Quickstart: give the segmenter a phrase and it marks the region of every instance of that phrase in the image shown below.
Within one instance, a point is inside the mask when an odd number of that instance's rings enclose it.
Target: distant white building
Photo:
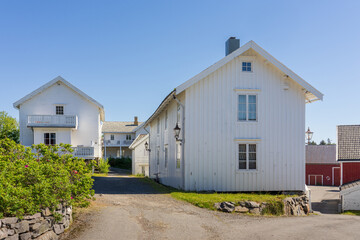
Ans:
[[[324,95],[309,84],[255,43],[251,41],[240,47],[238,39],[230,38],[227,42],[226,56],[216,63],[176,88],[166,97],[145,124],[150,127],[150,178],[158,175],[161,183],[177,188],[194,191],[214,190],[219,191],[305,191],[305,104],[322,99]],[[175,127],[178,133],[175,139],[174,131]]]
[[[148,143],[149,139],[149,135],[147,134],[139,134],[134,141],[129,147],[132,151],[132,173],[133,175],[140,174],[144,174],[145,176],[149,176],[149,152],[147,148],[146,150],[146,146]]]
[[[129,147],[137,136],[142,133],[144,133],[143,126],[142,122],[139,123],[137,117],[134,117],[134,121],[132,122],[108,121],[104,122],[102,127],[103,139],[103,152],[105,158],[112,157],[118,158],[123,157],[132,157],[132,153]]]
[[[68,82],[59,76],[14,103],[14,107],[19,110],[20,138],[21,145],[29,146],[42,143],[49,145],[57,144],[61,143],[70,144],[74,147],[74,155],[80,157],[87,159],[92,159],[101,157],[101,125],[105,117],[104,109],[102,105]]]

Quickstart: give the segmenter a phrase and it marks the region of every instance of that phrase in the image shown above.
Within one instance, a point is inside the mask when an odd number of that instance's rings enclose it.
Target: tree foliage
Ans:
[[[16,119],[8,115],[9,114],[4,111],[1,111],[0,114],[0,139],[8,138],[11,139],[17,143],[19,143],[19,125]]]

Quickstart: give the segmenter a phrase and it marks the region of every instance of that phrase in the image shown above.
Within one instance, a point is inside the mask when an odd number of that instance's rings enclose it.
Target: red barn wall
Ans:
[[[309,175],[322,175],[323,181],[323,185],[326,186],[332,186],[333,184],[333,177],[334,179],[334,185],[339,187],[340,183],[340,164],[306,164],[306,185],[310,185],[309,179]],[[334,171],[334,177],[333,174],[333,167],[337,167]],[[311,184],[315,184],[313,182],[312,180]]]
[[[360,179],[360,162],[352,162],[346,163],[348,162],[344,162],[342,163],[343,167],[343,184],[355,181]]]

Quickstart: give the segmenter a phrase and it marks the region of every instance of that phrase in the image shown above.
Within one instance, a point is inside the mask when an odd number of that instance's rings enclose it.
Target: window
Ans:
[[[165,114],[165,130],[167,130],[168,120],[168,113],[166,109]]]
[[[126,140],[132,140],[132,138],[130,134],[127,134],[126,136]]]
[[[158,117],[157,122],[157,134],[161,133],[160,132],[160,120]]]
[[[56,133],[44,133],[44,144],[47,145],[55,145],[56,143]]]
[[[181,166],[181,162],[180,164],[181,158],[181,145],[180,143],[176,143],[176,167],[178,170]]]
[[[257,95],[238,95],[238,121],[256,121],[257,119]]]
[[[159,165],[159,163],[160,159],[159,161],[160,153],[160,148],[158,145],[156,153],[156,157],[157,165]]]
[[[114,135],[111,135],[110,138],[112,140],[114,140]]]
[[[165,145],[164,150],[164,160],[165,168],[167,168],[168,162],[168,145]]]
[[[56,115],[64,115],[64,106],[56,106]]]
[[[252,63],[250,62],[242,62],[242,71],[245,72],[252,72]]]
[[[239,163],[238,168],[240,170],[256,170],[257,166],[256,165],[256,158],[257,160],[256,151],[257,145],[255,144],[239,144],[238,147],[238,159]]]

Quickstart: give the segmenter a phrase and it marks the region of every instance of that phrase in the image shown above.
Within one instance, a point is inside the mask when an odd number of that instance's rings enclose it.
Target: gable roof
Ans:
[[[100,112],[100,117],[103,122],[105,119],[104,107],[98,102],[94,99],[89,96],[73,85],[60,76],[58,76],[52,80],[35,90],[24,97],[17,101],[13,104],[14,108],[19,109],[20,109],[20,105],[36,96],[52,86],[57,83],[60,82],[62,83],[84,98],[98,107]]]
[[[323,94],[312,86],[307,82],[292,71],[276,59],[257,44],[253,41],[249,41],[249,42],[239,48],[233,52],[211,66],[187,81],[176,88],[176,94],[178,94],[212,73],[243,53],[250,49],[252,49],[262,56],[276,67],[281,70],[284,74],[288,76],[300,85],[306,90],[306,96],[307,102],[310,102],[323,99]]]
[[[143,123],[140,123],[140,125],[134,125],[134,122],[129,122],[111,121],[107,121],[103,123],[102,130],[103,133],[131,133],[135,132],[135,130]]]
[[[360,161],[360,125],[341,125],[337,126],[337,160],[340,161]]]
[[[148,139],[149,135],[150,134],[139,134],[133,142],[129,147],[129,149],[134,149],[143,142]]]

